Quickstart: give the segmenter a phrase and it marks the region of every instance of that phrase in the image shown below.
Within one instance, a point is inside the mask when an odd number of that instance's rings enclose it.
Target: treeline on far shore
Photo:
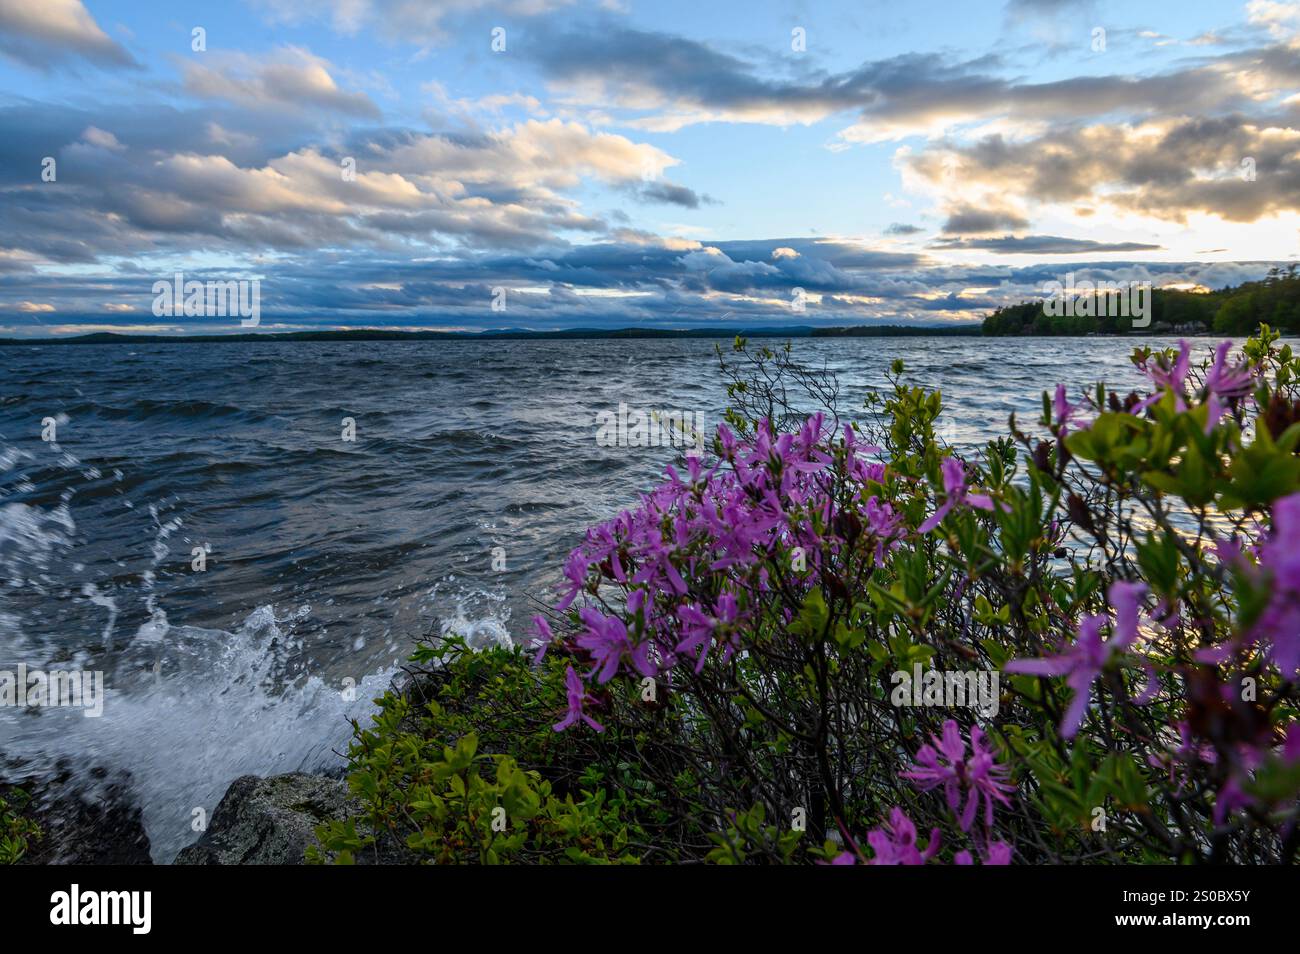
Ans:
[[[1263,280],[1206,292],[1156,288],[1151,291],[1150,324],[1133,327],[1134,318],[1120,315],[1050,315],[1043,301],[1033,301],[999,308],[983,320],[982,329],[985,336],[1123,334],[1132,331],[1250,335],[1263,323],[1284,332],[1300,333],[1300,276],[1295,263],[1282,268],[1274,267]]]

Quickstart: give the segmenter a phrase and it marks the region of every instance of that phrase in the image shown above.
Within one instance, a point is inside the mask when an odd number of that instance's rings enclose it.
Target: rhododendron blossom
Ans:
[[[589,606],[578,611],[583,630],[574,642],[591,660],[590,678],[604,684],[621,672],[647,677],[675,667],[680,655],[690,658],[697,673],[705,667],[714,645],[721,645],[720,662],[727,663],[738,649],[743,614],[736,593],[743,589],[764,592],[769,574],[764,562],[774,559],[807,566],[814,574],[805,585],[811,585],[827,560],[839,558],[851,545],[866,540],[874,560],[881,563],[907,532],[891,504],[869,495],[838,501],[835,491],[847,478],[878,479],[885,474],[860,456],[880,450],[861,443],[849,428],[840,444],[831,441],[822,416],[812,414],[797,433],[774,433],[769,425],[760,426],[753,440],[742,442],[723,424],[717,432],[724,459],[708,470],[698,458],[688,458],[686,479],[669,466],[666,483],[642,497],[641,505],[589,531],[583,544],[571,553],[564,567],[567,587],[555,610],[567,611],[579,593],[593,589],[602,580],[629,588],[628,615],[641,620],[640,636],[633,635],[627,621]],[[713,575],[729,589],[705,598],[691,593],[686,578]],[[537,626],[540,639],[549,642],[555,638],[548,627]]]
[[[1273,530],[1257,549],[1260,567],[1268,574],[1271,587],[1271,597],[1264,611],[1256,621],[1252,631],[1255,637],[1267,640],[1271,659],[1286,677],[1293,678],[1300,673],[1300,492],[1276,501],[1273,510]]]
[[[1078,731],[1088,707],[1092,685],[1115,654],[1129,647],[1137,635],[1139,602],[1146,589],[1145,585],[1120,581],[1111,585],[1109,599],[1116,612],[1111,639],[1104,640],[1101,629],[1110,621],[1106,616],[1090,615],[1080,621],[1077,642],[1059,655],[1034,659],[1019,659],[1010,661],[1003,667],[1005,672],[1043,676],[1067,676],[1067,684],[1073,692],[1071,703],[1060,724],[1060,732],[1064,738],[1073,738]]]
[[[571,665],[566,670],[565,680],[568,706],[565,718],[554,726],[555,731],[561,731],[581,720],[597,732],[604,732],[604,727],[583,710],[584,705],[590,698],[586,691],[586,687]]]
[[[968,492],[965,465],[958,459],[949,456],[940,463],[946,498],[937,510],[918,527],[918,533],[927,533],[940,523],[957,506],[964,505],[981,510],[990,511],[994,509],[992,498],[982,494],[972,494]]]
[[[1204,384],[1207,396],[1208,416],[1205,430],[1208,434],[1218,423],[1230,404],[1250,394],[1256,383],[1256,369],[1244,363],[1229,367],[1225,363],[1232,344],[1224,340],[1217,348],[1212,366],[1208,372]]]
[[[1162,355],[1156,355],[1142,363],[1139,367],[1157,387],[1152,394],[1140,401],[1133,409],[1135,414],[1145,410],[1163,398],[1166,393],[1173,394],[1176,409],[1181,412],[1187,410],[1186,397],[1186,382],[1190,369],[1190,349],[1187,340],[1181,340],[1176,357],[1170,362]]]
[[[918,834],[915,826],[899,806],[891,810],[889,822],[869,832],[867,840],[874,853],[868,864],[873,865],[923,865],[936,855],[941,844],[940,832],[937,828],[932,830],[925,849],[921,850],[917,843]]]
[[[989,844],[981,860],[982,864],[988,866],[1003,866],[1010,865],[1013,851],[1010,845],[1004,842],[995,842]],[[954,857],[954,864],[966,866],[974,865],[974,859],[969,851],[964,850],[957,853]]]
[[[1078,426],[1086,426],[1086,424],[1076,426],[1076,421],[1085,413],[1085,409],[1080,405],[1073,404],[1067,400],[1067,391],[1065,385],[1059,383],[1055,390],[1053,404],[1054,417],[1059,436],[1063,437]]]
[[[994,754],[988,749],[983,731],[977,725],[970,729],[970,758],[966,757],[966,746],[957,723],[950,719],[944,723],[942,737],[933,737],[934,745],[924,744],[916,754],[917,765],[901,776],[913,780],[923,791],[943,785],[948,808],[959,816],[959,824],[963,831],[969,831],[981,800],[985,806],[985,826],[993,826],[994,801],[1010,806],[1008,794],[1014,791],[1014,787],[1006,783],[1007,769],[995,761]],[[962,806],[963,791],[966,802]]]

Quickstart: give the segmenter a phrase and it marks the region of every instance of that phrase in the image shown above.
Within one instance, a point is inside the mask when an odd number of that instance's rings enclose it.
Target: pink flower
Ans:
[[[590,699],[581,680],[571,665],[566,668],[565,677],[568,707],[565,718],[553,726],[554,731],[558,732],[566,730],[580,720],[584,722],[597,732],[604,732],[604,727],[583,711],[583,704]]]
[[[1067,739],[1073,738],[1081,724],[1088,705],[1092,682],[1100,675],[1109,657],[1109,650],[1100,633],[1107,618],[1091,614],[1080,621],[1076,643],[1058,656],[1011,660],[1003,666],[1004,671],[1011,673],[1042,676],[1067,676],[1067,684],[1073,691],[1071,702],[1059,726],[1060,734]]]
[[[579,615],[588,628],[576,641],[578,646],[588,651],[595,665],[592,672],[602,684],[610,681],[617,672],[624,659],[629,660],[634,668],[644,676],[654,676],[657,672],[648,657],[648,645],[644,642],[634,647],[628,637],[626,626],[623,621],[613,616],[607,617],[595,609],[583,608]]]
[[[967,760],[960,729],[956,721],[951,719],[944,722],[942,737],[932,736],[935,748],[928,744],[922,746],[916,755],[917,765],[900,775],[913,781],[924,791],[943,785],[948,806],[955,814],[960,810],[959,822],[963,831],[969,831],[981,800],[985,806],[985,825],[992,826],[995,800],[1009,806],[1008,793],[1014,792],[1014,786],[1004,782],[1009,770],[996,762],[993,753],[987,747],[984,733],[977,725],[970,729],[971,757]],[[965,807],[960,807],[963,789],[966,793]]]
[[[1235,764],[1228,779],[1218,792],[1212,817],[1216,825],[1222,824],[1231,813],[1243,808],[1260,805],[1260,799],[1247,792],[1250,780],[1258,770],[1270,762],[1284,766],[1293,766],[1300,762],[1300,722],[1292,722],[1287,728],[1281,748],[1275,748],[1271,737],[1254,745],[1240,743],[1235,753]],[[1217,762],[1216,755],[1206,760],[1212,763]],[[1232,691],[1225,687],[1225,697]]]
[[[1212,816],[1215,825],[1222,825],[1228,816],[1239,809],[1251,806],[1255,802],[1243,789],[1237,775],[1232,775],[1219,791],[1216,798]]]
[[[923,865],[935,855],[940,847],[941,837],[938,828],[932,829],[926,850],[922,852],[917,845],[917,829],[899,807],[891,809],[890,822],[868,833],[867,840],[875,855],[867,864],[874,865]]]
[[[881,455],[881,447],[859,443],[852,425],[845,424],[843,430],[847,472],[861,483],[869,481],[884,482],[885,464],[861,460],[859,455],[866,454]]]
[[[554,640],[554,635],[548,622],[542,615],[536,615],[531,619],[538,637],[535,642],[537,650],[534,660],[535,664],[541,664],[550,645]]]
[[[1176,409],[1181,412],[1187,409],[1185,398],[1185,383],[1190,367],[1190,349],[1186,340],[1181,340],[1178,354],[1171,364],[1163,354],[1153,356],[1138,367],[1158,386],[1153,393],[1134,406],[1131,413],[1138,414],[1159,401],[1166,391],[1174,395]]]
[[[866,528],[876,542],[874,555],[876,564],[883,564],[885,553],[898,547],[904,532],[902,528],[902,518],[887,502],[882,502],[872,495],[866,502],[862,514],[865,519]]]
[[[581,548],[576,548],[570,554],[566,562],[564,572],[570,586],[555,608],[562,612],[568,608],[586,584],[586,573],[589,564]]]
[[[1081,725],[1089,703],[1092,683],[1098,678],[1115,652],[1127,649],[1135,639],[1138,631],[1139,606],[1146,589],[1145,584],[1115,581],[1108,592],[1108,599],[1117,612],[1110,641],[1102,639],[1102,628],[1108,621],[1106,616],[1090,615],[1079,622],[1077,643],[1057,656],[1012,660],[1003,667],[1005,672],[1043,676],[1067,676],[1067,684],[1073,691],[1071,702],[1059,726],[1060,734],[1067,739],[1072,739]]]
[[[1058,384],[1055,391],[1053,404],[1056,421],[1060,436],[1064,437],[1071,429],[1076,419],[1082,416],[1084,410],[1081,405],[1071,404],[1067,399],[1067,392],[1064,384]]]
[[[1108,591],[1108,600],[1115,613],[1115,621],[1109,645],[1117,649],[1126,649],[1133,643],[1138,633],[1139,613],[1142,600],[1148,589],[1144,583],[1119,580],[1112,583]]]
[[[1254,387],[1255,379],[1255,369],[1245,363],[1241,363],[1229,368],[1225,368],[1226,357],[1231,347],[1231,342],[1223,341],[1218,346],[1213,364],[1205,379],[1205,386],[1208,397],[1207,403],[1209,412],[1206,427],[1206,434],[1213,429],[1227,409],[1225,402],[1231,403],[1249,394]]]
[[[986,866],[1005,866],[1010,865],[1012,856],[1012,847],[1008,844],[1000,841],[989,844],[982,859],[982,864]],[[961,866],[974,865],[974,859],[969,851],[960,851],[954,857],[954,864]]]
[[[994,842],[989,845],[984,861],[985,865],[998,866],[1010,865],[1013,852],[1011,845],[1004,842]]]
[[[677,615],[682,624],[683,637],[675,648],[677,652],[694,653],[697,659],[695,673],[701,671],[714,642],[715,632],[720,625],[730,627],[738,620],[739,610],[735,595],[725,592],[718,597],[716,605],[716,617],[708,615],[692,605],[684,605],[678,608]],[[730,637],[725,640],[723,662],[728,661],[738,646],[737,634],[732,630]]]
[[[1270,658],[1286,678],[1291,679],[1300,671],[1300,493],[1294,493],[1275,502],[1273,508],[1273,527],[1267,539],[1256,548],[1260,565],[1267,573],[1271,582],[1270,601],[1252,627],[1252,636],[1268,641]]]
[[[961,504],[987,511],[993,510],[993,501],[988,495],[968,494],[966,475],[964,464],[956,458],[948,457],[941,461],[941,469],[946,499],[935,512],[918,527],[918,533],[925,534],[937,526],[952,509]]]

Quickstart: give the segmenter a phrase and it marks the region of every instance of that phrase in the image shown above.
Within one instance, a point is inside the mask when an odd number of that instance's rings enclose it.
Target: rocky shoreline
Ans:
[[[26,776],[20,763],[9,762],[0,773],[0,795],[8,795],[19,786],[31,798],[20,814],[37,823],[41,831],[40,838],[31,838],[20,864],[41,865],[64,864],[91,865],[152,864],[149,839],[145,830],[140,809],[132,797],[128,774],[93,769],[87,778],[76,778],[64,765],[57,766],[54,772],[41,777]]]
[[[190,865],[305,865],[308,847],[318,845],[314,828],[327,821],[360,816],[361,806],[349,793],[342,763],[332,770],[311,773],[295,772],[269,776],[246,775],[236,778],[227,788],[198,839],[181,850],[170,863]],[[21,813],[41,828],[41,837],[32,839],[19,864],[149,865],[155,863],[129,772],[97,768],[76,777],[68,767],[59,764],[52,773],[37,773],[29,765],[0,755],[0,797],[20,786],[31,798]],[[381,838],[376,848],[356,857],[356,863],[399,864],[413,859],[405,847]],[[424,682],[408,672],[394,680],[393,690],[424,699]],[[358,831],[366,826],[358,820]]]
[[[308,846],[317,844],[313,829],[325,821],[343,818],[358,810],[341,775],[294,773],[265,777],[246,775],[234,780],[213,812],[206,829],[195,842],[180,851],[173,864],[252,864],[293,865],[305,863]],[[73,782],[69,771],[42,778],[25,777],[11,769],[0,783],[0,794],[20,785],[32,797],[22,814],[40,826],[41,836],[32,840],[19,865],[153,865],[148,837],[126,773],[91,771],[91,783]]]
[[[359,810],[348,794],[346,782],[340,777],[301,773],[265,777],[242,776],[233,782],[214,811],[208,827],[196,842],[180,851],[173,863],[187,865],[303,864],[309,846],[318,845],[313,829],[324,822],[341,819]]]

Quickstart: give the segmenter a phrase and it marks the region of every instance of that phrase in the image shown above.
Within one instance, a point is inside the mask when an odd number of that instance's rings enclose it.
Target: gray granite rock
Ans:
[[[213,813],[207,829],[195,844],[182,849],[175,860],[175,864],[250,864],[291,865],[304,863],[307,846],[317,844],[314,828],[327,820],[343,818],[355,805],[350,803],[344,780],[320,775],[292,773],[269,777],[243,776],[233,782]]]

